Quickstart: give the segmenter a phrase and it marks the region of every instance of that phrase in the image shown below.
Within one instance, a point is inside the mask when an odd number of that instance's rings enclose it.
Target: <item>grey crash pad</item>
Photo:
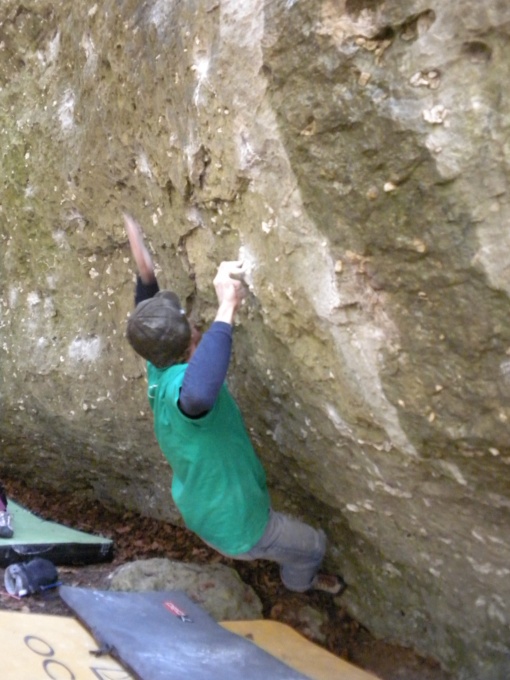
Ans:
[[[0,538],[0,567],[5,568],[13,563],[30,560],[35,557],[42,557],[58,565],[87,564],[111,560],[113,556],[113,542],[109,539],[72,529],[57,523],[44,520],[10,499],[7,507],[12,516],[14,533],[11,539]]]
[[[96,639],[100,648],[118,660],[140,680],[211,680],[304,680],[308,677],[296,671],[247,640],[224,629],[181,591],[130,592],[101,591],[63,586],[59,591],[62,598]],[[170,610],[176,607],[191,618],[190,622],[183,621]]]

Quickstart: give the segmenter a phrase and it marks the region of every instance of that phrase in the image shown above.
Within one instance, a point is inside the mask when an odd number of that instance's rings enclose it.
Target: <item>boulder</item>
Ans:
[[[222,564],[201,565],[190,563],[185,563],[163,558],[154,558],[127,563],[116,569],[110,576],[110,590],[136,592],[180,590],[184,592],[213,617],[217,621],[262,619],[262,604],[251,587],[243,583],[235,570]]]
[[[499,0],[408,0],[186,0],[106,0],[95,4],[78,0],[3,0],[0,28],[0,259],[0,439],[3,471],[56,493],[61,489],[172,522],[180,520],[168,496],[171,474],[154,440],[143,365],[125,341],[125,323],[132,306],[134,271],[121,218],[124,208],[140,221],[157,264],[160,284],[176,291],[195,320],[206,328],[216,312],[212,278],[221,259],[244,258],[250,293],[236,327],[230,383],[267,470],[274,504],[326,529],[329,539],[328,561],[350,584],[344,599],[351,613],[374,633],[435,657],[464,680],[510,677],[510,533],[510,409],[509,126],[510,5]]]

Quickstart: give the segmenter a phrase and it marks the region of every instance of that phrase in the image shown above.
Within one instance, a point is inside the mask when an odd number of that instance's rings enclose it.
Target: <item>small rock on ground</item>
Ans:
[[[217,621],[250,620],[263,618],[261,601],[250,586],[244,583],[234,569],[221,564],[200,565],[159,558],[131,562],[116,569],[110,576],[110,589],[118,591],[156,591],[179,590],[184,592],[207,612]]]

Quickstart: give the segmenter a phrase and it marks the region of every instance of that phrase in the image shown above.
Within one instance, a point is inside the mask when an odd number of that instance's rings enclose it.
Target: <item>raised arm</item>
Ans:
[[[232,325],[236,314],[246,292],[242,277],[243,273],[242,263],[239,261],[224,261],[219,266],[213,282],[218,300],[218,308],[215,321],[222,321]]]
[[[218,308],[215,320],[202,339],[189,361],[180,394],[179,406],[186,415],[197,418],[204,415],[212,409],[225,380],[230,360],[232,341],[232,325],[237,311],[244,296],[244,288],[241,263],[236,261],[232,262],[224,261],[219,267],[214,281],[218,302]]]
[[[154,296],[159,290],[159,286],[155,275],[154,266],[150,255],[144,243],[141,227],[137,221],[127,213],[123,213],[125,227],[129,241],[133,258],[137,267],[137,279],[135,291],[135,306],[141,302]]]
[[[141,227],[137,221],[127,213],[123,213],[124,221],[133,257],[135,261],[139,275],[143,283],[147,285],[155,282],[156,278],[153,263],[150,255],[144,243]]]

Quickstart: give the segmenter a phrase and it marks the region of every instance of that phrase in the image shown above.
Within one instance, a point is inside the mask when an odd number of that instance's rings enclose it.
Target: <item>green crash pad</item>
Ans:
[[[56,523],[42,519],[15,502],[9,500],[8,509],[12,516],[14,533],[11,539],[0,538],[0,567],[5,568],[11,564],[21,562],[25,562],[35,557],[42,557],[49,560],[57,565],[70,565],[89,564],[111,560],[113,556],[113,542],[109,539],[72,529]]]

